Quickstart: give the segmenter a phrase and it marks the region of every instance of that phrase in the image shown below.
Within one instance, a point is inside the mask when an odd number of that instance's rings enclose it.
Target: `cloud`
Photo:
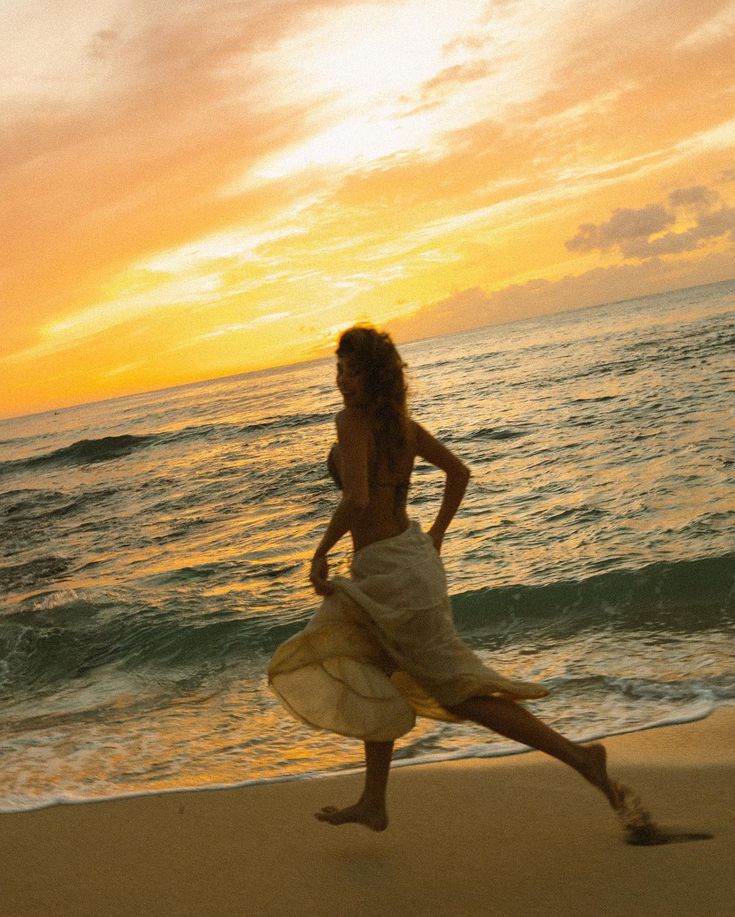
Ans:
[[[702,185],[697,185],[674,190],[669,195],[669,202],[672,207],[690,207],[707,209],[715,204],[719,199],[719,195],[715,192]]]
[[[488,60],[474,60],[448,66],[441,70],[417,88],[415,92],[403,96],[399,101],[407,107],[400,116],[410,118],[438,107],[445,103],[466,106],[471,105],[470,97],[465,93],[473,85],[489,79],[496,71],[496,65]],[[465,99],[461,98],[464,91]]]
[[[247,322],[238,322],[220,326],[200,335],[192,341],[186,344],[192,344],[202,340],[208,340],[221,337],[250,331],[257,327],[279,321],[283,320],[291,315],[290,311],[271,312],[271,313],[257,317]]]
[[[484,79],[494,72],[495,66],[486,60],[476,60],[450,66],[442,70],[422,85],[419,91],[422,101],[428,101],[438,96],[442,96],[468,83]]]
[[[278,29],[292,28],[298,9],[305,15],[326,3],[268,4],[270,18],[263,3],[212,7],[203,28],[202,5],[138,7],[135,17],[118,32],[112,11],[108,28],[92,30],[80,46],[79,74],[91,67],[90,92],[60,105],[48,97],[55,81],[43,75],[70,66],[61,58],[47,62],[44,73],[26,78],[34,91],[33,104],[4,106],[0,147],[0,222],[5,228],[0,276],[6,317],[2,350],[31,346],[39,339],[39,328],[53,318],[94,306],[117,273],[152,253],[177,247],[223,226],[242,225],[255,215],[260,223],[304,192],[286,183],[235,197],[222,196],[219,189],[283,145],[303,137],[309,130],[306,107],[288,104],[265,91],[269,86],[256,60],[262,41],[277,41]],[[59,56],[57,44],[45,49]]]
[[[6,4],[1,35],[0,223],[4,228],[0,275],[1,351],[24,356],[4,378],[6,390],[40,391],[54,373],[72,398],[70,376],[86,374],[84,398],[94,395],[95,374],[130,363],[135,348],[139,387],[236,369],[244,334],[257,341],[258,358],[288,362],[300,347],[275,324],[244,330],[251,317],[288,311],[319,341],[324,329],[364,314],[380,321],[427,302],[430,327],[413,322],[417,334],[448,332],[469,322],[504,321],[528,309],[559,308],[565,289],[541,278],[589,269],[600,251],[609,262],[638,258],[657,267],[651,273],[605,273],[570,283],[567,302],[593,291],[598,301],[632,292],[630,277],[670,287],[695,275],[679,262],[729,244],[735,134],[732,106],[733,62],[721,44],[683,43],[723,8],[722,0],[675,0],[668,4],[590,4],[582,0],[502,0],[250,0],[246,3],[189,0],[176,4],[135,0],[103,0],[82,6],[61,0],[56,3]],[[157,345],[197,338],[210,342],[164,364],[155,358]]]
[[[724,237],[731,240],[735,225],[735,209],[726,205],[718,193],[703,185],[694,185],[673,190],[668,197],[669,209],[656,202],[637,209],[616,209],[609,220],[601,224],[583,223],[575,236],[565,242],[566,248],[571,251],[588,252],[596,251],[606,252],[616,247],[624,258],[643,259],[696,251],[706,242]],[[677,226],[681,213],[685,224],[695,218],[695,223],[661,234],[666,229]]]
[[[675,215],[668,211],[662,205],[651,204],[639,209],[624,208],[615,210],[612,217],[607,222],[597,225],[589,223],[580,226],[577,235],[564,244],[571,251],[589,252],[598,249],[604,251],[629,240],[649,236],[662,230],[675,222]]]
[[[735,245],[731,244],[727,250],[710,254],[700,259],[682,260],[674,266],[655,257],[638,263],[625,263],[608,267],[598,267],[578,275],[569,275],[556,280],[537,278],[488,293],[479,287],[468,288],[422,308],[412,314],[386,323],[386,328],[401,342],[494,324],[502,324],[525,318],[577,309],[651,295],[671,289],[729,280],[733,278],[735,258]]]
[[[679,42],[678,47],[685,49],[699,48],[726,41],[730,41],[735,30],[735,4],[730,3],[722,5],[715,14],[696,27]]]
[[[626,239],[621,245],[621,251],[625,257],[643,259],[661,255],[676,254],[694,251],[704,243],[724,236],[732,241],[735,230],[735,208],[721,207],[719,210],[702,215],[696,225],[685,231],[668,233],[656,239]]]
[[[120,298],[104,298],[99,302],[41,326],[38,342],[0,357],[0,361],[10,364],[26,363],[78,347],[93,340],[98,340],[109,331],[141,320],[162,310],[162,300],[171,310],[183,316],[191,308],[209,301],[212,290],[219,286],[218,275],[192,277],[161,274],[157,275],[153,272],[139,271],[138,289],[129,286]]]

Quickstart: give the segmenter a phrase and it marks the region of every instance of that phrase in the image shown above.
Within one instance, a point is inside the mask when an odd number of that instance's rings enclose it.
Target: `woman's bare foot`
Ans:
[[[617,811],[621,808],[623,799],[617,783],[610,780],[607,772],[606,763],[607,754],[603,745],[596,743],[582,747],[586,753],[586,760],[580,769],[581,775],[601,791],[607,798],[612,808]]]
[[[356,804],[342,809],[332,806],[323,807],[319,812],[315,813],[316,819],[335,825],[354,823],[361,824],[374,831],[384,831],[388,825],[388,817],[384,808],[370,806],[361,801]]]

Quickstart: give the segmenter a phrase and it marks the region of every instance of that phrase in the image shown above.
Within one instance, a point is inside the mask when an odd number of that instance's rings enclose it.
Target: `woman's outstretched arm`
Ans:
[[[417,455],[444,471],[446,476],[442,502],[436,518],[428,533],[437,551],[440,552],[444,535],[462,501],[470,475],[470,470],[456,455],[418,424],[416,424],[417,438]]]

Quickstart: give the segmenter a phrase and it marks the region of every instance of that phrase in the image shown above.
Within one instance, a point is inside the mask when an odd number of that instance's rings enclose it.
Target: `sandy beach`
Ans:
[[[397,768],[389,792],[391,826],[380,835],[357,826],[334,827],[317,822],[310,813],[326,803],[350,803],[360,790],[359,774],[204,792],[183,792],[0,815],[0,855],[3,867],[0,913],[14,917],[49,915],[339,915],[503,915],[567,915],[724,917],[735,912],[735,828],[732,803],[735,796],[735,709],[727,708],[698,722],[607,739],[610,772],[635,788],[660,824],[676,830],[712,833],[713,839],[648,847],[626,846],[618,822],[597,793],[570,770],[537,754]]]

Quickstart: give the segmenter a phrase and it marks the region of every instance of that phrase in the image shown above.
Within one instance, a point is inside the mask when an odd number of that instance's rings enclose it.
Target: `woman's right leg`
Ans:
[[[325,807],[315,814],[316,818],[336,825],[348,823],[360,823],[376,831],[381,831],[388,827],[388,820],[386,808],[386,793],[394,742],[365,742],[365,757],[366,765],[364,790],[358,802],[352,806],[341,809],[331,806]]]
[[[583,777],[603,792],[614,809],[619,809],[622,800],[615,785],[608,777],[606,767],[606,752],[601,744],[583,745],[572,742],[553,730],[523,707],[511,700],[495,697],[473,697],[459,704],[446,707],[458,716],[475,722],[504,736],[534,748],[552,756],[575,769]]]

